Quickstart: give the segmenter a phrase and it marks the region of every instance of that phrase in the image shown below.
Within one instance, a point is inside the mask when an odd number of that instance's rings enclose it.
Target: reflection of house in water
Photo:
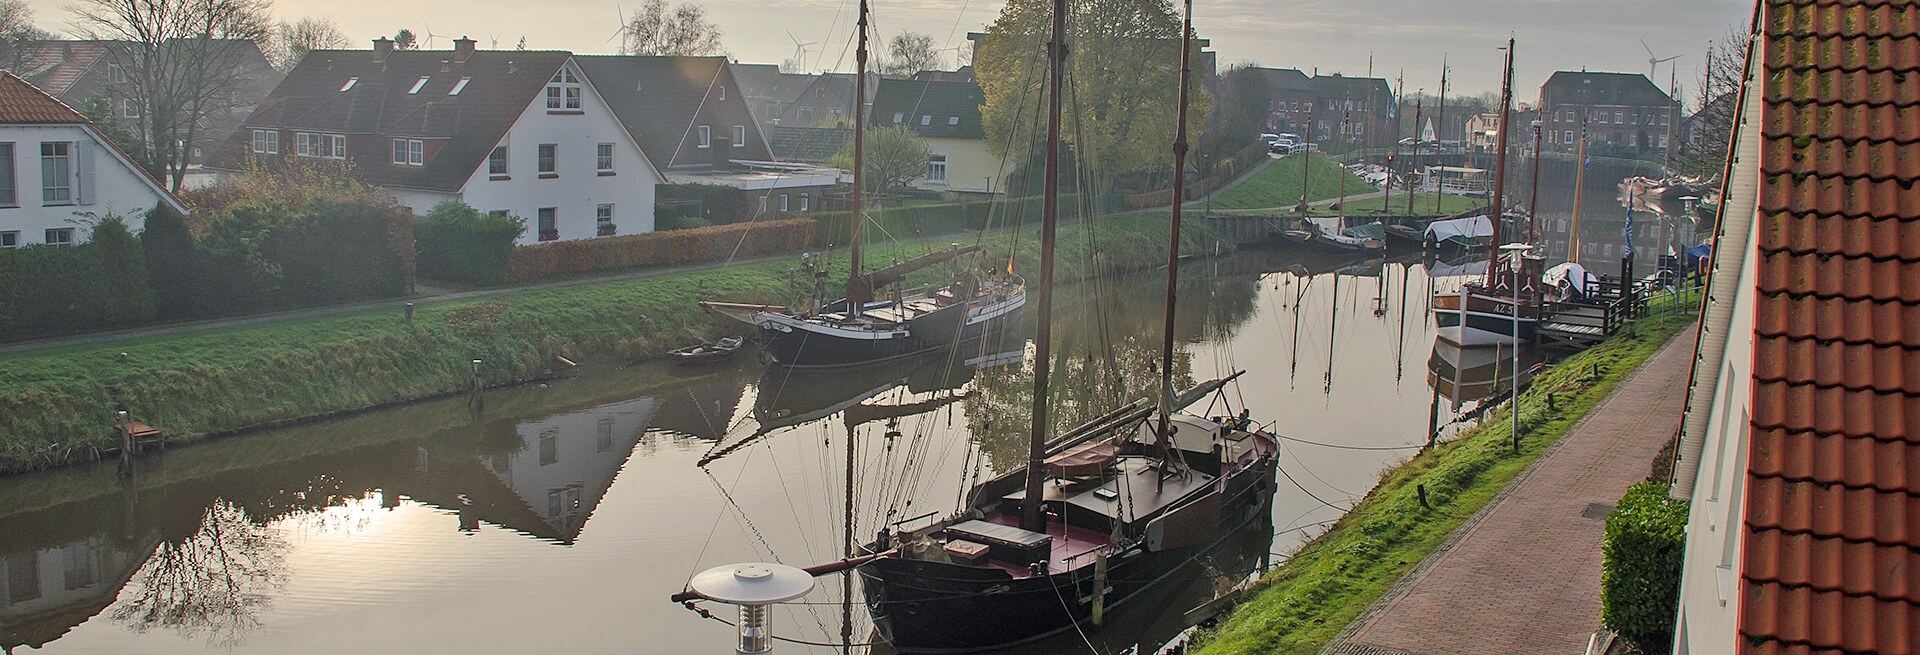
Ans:
[[[62,543],[5,551],[0,569],[0,647],[9,652],[20,646],[40,648],[96,615],[114,601],[120,589],[145,558],[145,551],[138,553],[118,547],[105,537],[89,536]]]

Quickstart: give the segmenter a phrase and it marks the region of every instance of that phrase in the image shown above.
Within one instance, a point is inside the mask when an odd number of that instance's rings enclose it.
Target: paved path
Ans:
[[[1645,479],[1653,458],[1678,428],[1694,337],[1685,331],[1660,351],[1468,524],[1335,639],[1323,653],[1337,655],[1581,654],[1599,626],[1602,543],[1605,517],[1630,485]]]

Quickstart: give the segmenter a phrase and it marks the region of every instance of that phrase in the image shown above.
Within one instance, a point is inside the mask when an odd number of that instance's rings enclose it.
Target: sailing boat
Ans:
[[[765,356],[778,364],[790,367],[839,367],[907,357],[949,347],[1011,323],[1026,302],[1024,281],[1008,267],[1006,273],[965,271],[956,274],[950,283],[903,290],[898,286],[913,272],[981,250],[981,246],[959,246],[927,254],[869,272],[862,272],[861,226],[864,222],[864,142],[867,80],[865,14],[863,3],[855,89],[852,206],[850,225],[850,269],[843,299],[823,303],[814,311],[796,311],[782,306],[703,301],[700,306],[713,313],[759,327]],[[891,289],[890,297],[879,293]]]
[[[1460,345],[1512,344],[1519,340],[1531,340],[1543,313],[1544,287],[1540,281],[1544,259],[1533,252],[1532,246],[1522,243],[1502,245],[1502,220],[1494,220],[1488,269],[1481,281],[1464,283],[1457,293],[1439,291],[1432,299],[1439,337]],[[1507,48],[1500,107],[1501,119],[1497,131],[1495,183],[1488,216],[1503,216],[1506,163],[1512,88],[1514,41],[1510,39]]]
[[[1279,441],[1256,427],[1249,416],[1204,417],[1183,413],[1184,408],[1226,386],[1237,374],[1175,394],[1172,388],[1172,328],[1181,208],[1174,204],[1161,365],[1161,402],[1138,400],[1047,439],[1052,270],[1057,206],[1063,48],[1049,48],[1050,87],[1032,430],[1028,463],[971,488],[964,506],[952,515],[885,531],[845,565],[855,567],[877,630],[898,652],[946,652],[999,648],[1040,639],[1091,621],[1158,584],[1235,533],[1237,527],[1269,517],[1275,485]],[[1187,1],[1174,170],[1184,165],[1192,5]],[[1056,44],[1065,36],[1065,0],[1054,0],[1052,34]],[[1174,195],[1180,198],[1181,176],[1176,175]]]

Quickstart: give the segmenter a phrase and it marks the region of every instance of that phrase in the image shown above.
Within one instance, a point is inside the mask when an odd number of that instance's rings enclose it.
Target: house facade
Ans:
[[[979,108],[985,102],[981,86],[972,82],[945,82],[886,79],[881,81],[873,102],[869,122],[874,127],[900,126],[912,130],[923,139],[929,150],[928,173],[912,185],[919,189],[959,194],[985,194],[1000,190],[1004,183],[1001,173],[1012,170],[988,149]]]
[[[1720,223],[1670,494],[1691,501],[1673,651],[1678,654],[1767,653],[1910,654],[1920,650],[1920,444],[1920,385],[1909,375],[1920,338],[1914,329],[1920,286],[1908,281],[1920,265],[1920,251],[1891,234],[1920,219],[1920,193],[1912,188],[1913,168],[1902,154],[1920,135],[1920,124],[1900,118],[1920,110],[1920,59],[1887,59],[1879,66],[1857,66],[1835,52],[1896,52],[1920,39],[1920,24],[1889,18],[1890,6],[1837,0],[1763,0],[1756,18],[1746,88],[1736,102],[1733,173],[1725,183]]]
[[[1541,87],[1541,104],[1545,117],[1545,149],[1569,153],[1576,149],[1583,124],[1590,144],[1601,143],[1640,152],[1663,152],[1667,149],[1677,109],[1667,94],[1643,74],[1577,71],[1558,71]]]
[[[520,244],[652,232],[656,186],[665,180],[571,53],[544,51],[477,51],[470,39],[459,39],[452,51],[398,50],[384,37],[369,51],[316,51],[309,53],[215,154],[208,166],[234,172],[300,161],[349,164],[354,174],[391,191],[401,204],[420,214],[442,201],[461,201],[483,211],[518,216],[528,223]]]
[[[88,240],[90,228],[84,214],[125,216],[133,229],[139,229],[147,211],[161,204],[183,214],[186,209],[76,111],[9,72],[0,71],[0,249],[33,245],[74,245]]]
[[[1269,90],[1267,129],[1271,132],[1296,134],[1317,144],[1384,145],[1391,144],[1396,112],[1392,90],[1385,79],[1315,74],[1311,76],[1297,69],[1255,68]]]

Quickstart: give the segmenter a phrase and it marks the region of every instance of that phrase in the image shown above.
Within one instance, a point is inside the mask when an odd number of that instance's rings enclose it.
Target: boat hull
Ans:
[[[821,368],[849,366],[896,359],[943,349],[1003,329],[1017,317],[1024,305],[1024,295],[969,310],[963,320],[940,320],[954,317],[928,316],[936,320],[916,325],[911,323],[891,329],[861,329],[836,327],[775,315],[762,315],[759,320],[764,345],[762,351],[772,363],[793,368]]]
[[[1469,346],[1500,344],[1515,344],[1517,335],[1519,342],[1533,342],[1538,327],[1538,309],[1524,302],[1520,305],[1517,326],[1511,301],[1506,298],[1473,293],[1464,298],[1459,294],[1435,294],[1433,301],[1433,311],[1439,337],[1455,344]],[[1465,308],[1463,321],[1462,304]]]
[[[1091,620],[1095,584],[1093,564],[1051,574],[1015,579],[1000,570],[909,559],[883,558],[859,569],[864,597],[881,637],[900,653],[939,653],[972,652],[1007,648],[1049,637]],[[1104,607],[1110,612],[1163,582],[1234,536],[1243,526],[1270,521],[1277,457],[1266,457],[1262,462],[1237,471],[1225,480],[1220,517],[1213,535],[1193,546],[1150,552],[1142,543],[1123,550],[1109,559]]]

